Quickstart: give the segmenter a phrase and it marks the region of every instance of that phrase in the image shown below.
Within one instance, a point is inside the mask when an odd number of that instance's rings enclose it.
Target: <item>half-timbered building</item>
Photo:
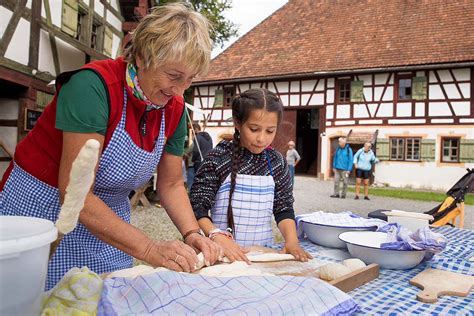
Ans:
[[[0,0],[0,170],[0,175],[4,172],[14,152],[16,144],[34,125],[39,116],[54,94],[54,79],[59,73],[76,69],[90,61],[112,57],[116,57],[120,50],[123,36],[122,25],[123,20],[119,0]]]
[[[371,141],[381,162],[375,168],[375,182],[396,186],[410,186],[419,188],[446,189],[465,173],[465,168],[474,166],[474,3],[467,1],[440,1],[420,2],[394,1],[327,1],[291,0],[241,38],[212,61],[210,72],[193,83],[193,104],[205,111],[205,128],[216,141],[233,133],[230,104],[233,96],[249,88],[264,87],[277,93],[285,106],[284,117],[273,146],[285,153],[287,141],[294,140],[303,160],[297,167],[297,172],[327,179],[332,176],[332,157],[339,136],[346,136],[354,151],[361,148],[365,141]]]

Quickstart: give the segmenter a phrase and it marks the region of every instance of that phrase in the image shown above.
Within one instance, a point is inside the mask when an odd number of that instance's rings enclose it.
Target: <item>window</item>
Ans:
[[[400,78],[398,81],[398,99],[401,100],[411,100],[412,98],[412,78]]]
[[[421,138],[390,138],[390,160],[409,161],[421,161],[420,152]]]
[[[338,98],[339,102],[350,102],[351,98],[351,84],[350,80],[342,80],[340,81],[339,82],[339,93]]]
[[[235,89],[232,85],[232,87],[224,87],[224,107],[231,107],[233,98],[235,95]]]
[[[459,162],[459,155],[460,139],[458,138],[443,138],[442,143],[442,162]]]

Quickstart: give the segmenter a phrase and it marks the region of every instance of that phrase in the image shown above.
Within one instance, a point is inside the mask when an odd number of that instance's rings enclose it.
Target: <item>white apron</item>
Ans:
[[[267,153],[265,152],[270,174],[267,176],[261,176],[237,174],[235,190],[233,194],[232,205],[235,227],[234,236],[235,240],[239,245],[244,246],[258,245],[263,246],[269,246],[273,244],[272,220],[275,184],[272,171],[271,163]],[[231,183],[229,174],[219,189],[216,196],[216,201],[211,211],[211,217],[215,226],[223,230],[228,229],[227,217],[227,213]]]

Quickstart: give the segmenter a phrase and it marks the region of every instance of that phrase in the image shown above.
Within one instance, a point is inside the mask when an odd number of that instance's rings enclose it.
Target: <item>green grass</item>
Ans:
[[[369,195],[390,197],[397,198],[413,200],[428,201],[441,202],[445,200],[447,196],[445,193],[440,192],[422,191],[410,189],[386,188],[377,188],[369,187]],[[467,194],[465,197],[465,205],[474,205],[474,194]],[[347,189],[351,192],[355,192],[355,187],[351,187]],[[361,195],[363,195],[363,186],[361,186]]]

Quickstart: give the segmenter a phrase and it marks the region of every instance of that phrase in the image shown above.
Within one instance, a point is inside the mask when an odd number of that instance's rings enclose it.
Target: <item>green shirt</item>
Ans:
[[[56,128],[67,132],[88,133],[98,133],[105,136],[109,117],[109,107],[107,101],[107,93],[103,83],[96,73],[92,71],[80,71],[73,75],[67,83],[62,86],[57,99],[56,124]],[[186,119],[184,110],[180,121],[173,135],[168,139],[165,147],[165,151],[176,156],[182,156],[184,152],[184,143],[187,132]]]

